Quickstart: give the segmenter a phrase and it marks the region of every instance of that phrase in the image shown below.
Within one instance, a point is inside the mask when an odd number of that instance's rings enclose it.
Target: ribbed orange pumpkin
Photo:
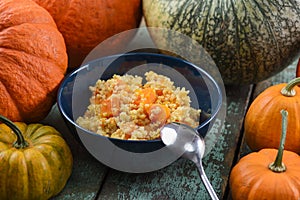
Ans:
[[[44,9],[31,0],[1,0],[0,3],[0,100],[1,104],[0,109],[0,114],[8,118],[13,121],[18,121],[31,122],[41,120],[48,114],[56,99],[56,91],[67,69],[67,58],[66,49],[63,37],[50,14]]]
[[[260,199],[265,200],[299,200],[300,196],[300,172],[299,168],[300,164],[300,159],[299,155],[291,151],[284,150],[285,140],[294,136],[286,133],[287,125],[293,123],[291,115],[287,120],[288,111],[282,110],[282,124],[282,131],[281,138],[278,150],[274,149],[263,149],[258,152],[253,152],[241,158],[241,159],[232,169],[229,182],[231,190],[232,198],[234,200],[256,200]],[[278,115],[275,112],[274,115]]]
[[[274,148],[278,147],[280,139],[280,132],[281,128],[280,119],[277,114],[282,108],[288,111],[290,116],[289,125],[287,132],[288,137],[287,137],[285,149],[295,152],[300,154],[300,87],[296,87],[297,84],[300,84],[300,78],[296,78],[287,83],[283,83],[272,86],[268,88],[255,98],[246,114],[245,121],[245,141],[252,151],[257,151],[264,148]]]
[[[120,32],[139,27],[142,15],[141,0],[128,0],[124,1],[116,0],[59,0],[34,0],[40,5],[48,10],[56,22],[58,28],[65,38],[69,59],[69,67],[72,68],[79,66],[87,54],[96,46],[106,39]],[[129,41],[119,41],[117,42],[126,44]]]

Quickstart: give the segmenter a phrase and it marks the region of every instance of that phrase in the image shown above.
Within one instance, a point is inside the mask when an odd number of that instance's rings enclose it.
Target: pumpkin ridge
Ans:
[[[33,147],[33,148],[42,154],[42,155],[47,161],[49,165],[51,173],[57,173],[55,174],[59,176],[52,176],[53,181],[59,184],[54,185],[53,191],[53,195],[55,195],[60,192],[63,188],[67,180],[67,179],[70,175],[69,171],[70,167],[63,166],[65,157],[63,153],[60,152],[62,151],[54,151],[55,149],[52,145],[48,144],[40,144]]]
[[[53,177],[48,161],[41,152],[37,151],[34,151],[34,148],[29,148],[25,150],[24,151],[24,155],[26,162],[27,167],[28,165],[28,177],[29,177],[28,181],[29,187],[35,188],[34,192],[30,192],[30,198],[28,199],[37,199],[42,197],[47,199],[51,197],[53,194],[53,190],[54,186],[48,183],[52,181],[52,175]],[[43,172],[41,173],[38,172]]]
[[[60,22],[64,20],[62,19],[66,18],[64,17],[67,16],[69,8],[71,7],[69,6],[75,2],[75,0],[68,0],[66,4],[66,1],[65,1],[63,6],[64,10],[64,12],[61,11],[60,15],[58,16],[60,17],[53,16],[53,18],[56,18],[54,20],[58,27],[60,26]],[[43,5],[42,7],[46,9],[49,12],[47,8],[45,8],[47,7]],[[61,14],[62,13],[64,14]]]
[[[13,103],[15,107],[16,107],[19,113],[18,114],[25,120],[28,120],[28,117],[25,119],[28,111],[24,110],[24,105],[19,103],[21,99],[20,100],[19,96],[13,95],[10,94],[12,93],[9,93],[10,99]],[[13,85],[16,83],[11,83],[10,77],[8,76],[3,76],[1,77],[5,77],[9,80],[5,80],[5,82],[4,83],[2,78],[1,83],[5,86],[6,90],[11,92],[12,87],[14,87],[10,85],[13,84]],[[20,81],[24,81],[24,79],[19,79]],[[44,101],[43,104],[47,103],[48,102]],[[38,111],[40,112],[43,110],[41,109]],[[31,81],[31,86],[33,85]],[[37,107],[37,105],[33,106],[36,107]],[[22,119],[18,119],[18,121],[20,120]],[[45,108],[47,107],[42,106]],[[46,113],[48,112],[43,111]],[[28,79],[29,81],[29,76]],[[1,71],[0,73],[1,75]],[[8,90],[9,88],[10,90]],[[15,94],[14,92],[13,94]],[[8,98],[7,96],[6,98]],[[15,120],[14,118],[13,120]],[[9,86],[11,87],[8,87]],[[33,115],[33,112],[32,113]]]
[[[27,184],[29,179],[26,162],[23,149],[19,150],[12,150],[15,148],[11,148],[12,152],[9,156],[9,166],[7,180],[6,187],[10,189],[8,193],[8,196],[12,196],[17,199],[28,199],[30,194],[29,193],[29,187],[31,187]],[[16,196],[17,193],[20,196]]]
[[[245,135],[247,144],[251,149],[255,150],[259,150],[259,148],[257,145],[253,146],[252,147],[253,142],[255,144],[257,144],[259,141],[258,137],[252,135],[253,129],[257,129],[259,132],[262,128],[261,127],[265,125],[263,123],[259,123],[255,122],[258,120],[265,121],[269,121],[264,118],[265,117],[270,117],[265,115],[258,117],[257,118],[257,114],[254,118],[252,115],[250,119],[249,117],[250,117],[249,113],[254,113],[261,112],[261,110],[252,111],[253,108],[254,110],[254,107],[250,106],[248,114],[246,116],[245,130],[246,134]],[[255,100],[255,101],[259,101],[261,99],[265,99],[264,103],[262,107],[264,107],[264,110],[270,109],[272,107],[271,102],[272,104],[273,100],[272,98],[265,98],[264,94],[258,96]],[[256,124],[258,125],[255,127],[249,126],[249,124]],[[247,121],[251,119],[250,123]],[[265,101],[268,100],[267,102]],[[264,134],[263,132],[262,134]]]
[[[171,29],[175,27],[176,23],[176,22],[173,17],[175,16],[171,16],[171,22],[168,22],[169,26]],[[183,4],[185,5],[179,7],[179,11],[177,12],[182,13],[184,9],[184,8],[188,7],[188,2],[187,4]],[[171,4],[172,6],[172,1],[170,1],[166,4],[166,8],[170,8],[170,9],[172,8]]]
[[[48,137],[55,137],[62,138],[61,134],[57,131],[51,127],[46,125],[46,126],[39,124],[32,124],[35,126],[33,127],[38,126],[35,130],[30,129],[27,131],[26,132],[30,133],[30,135],[28,134],[25,135],[30,138],[32,140],[39,140],[39,138],[44,137],[41,139],[45,139],[46,135]]]
[[[235,4],[231,1],[232,8],[234,15],[236,22],[237,20],[236,27],[236,35],[235,48],[241,50],[237,51],[238,61],[239,61],[242,53],[241,51],[244,49],[238,47],[242,46],[240,44],[241,39],[240,36],[240,34],[237,34],[243,32],[244,39],[245,43],[249,46],[248,51],[249,49],[250,56],[253,62],[254,67],[255,65],[253,72],[252,70],[253,76],[254,77],[256,77],[259,71],[259,67],[252,45],[249,39],[249,35],[248,35],[246,30],[241,21],[238,17],[235,10],[234,5]],[[241,0],[241,4],[243,4],[245,12],[247,11],[247,7],[246,7],[244,2],[242,1]],[[240,63],[238,65],[241,67],[243,67],[241,63],[239,62]],[[251,22],[253,21],[249,20],[251,24]],[[244,72],[247,73],[247,71]],[[246,75],[245,77],[247,77]],[[252,79],[251,81],[253,81]],[[246,14],[245,15],[246,17]]]
[[[1,173],[0,172],[0,194],[4,194],[6,198],[7,199],[8,199],[7,195],[7,191],[6,188],[9,188],[5,185],[7,184],[6,179],[7,181],[8,171],[8,167],[4,167],[9,165],[7,164],[10,156],[8,153],[9,152],[11,152],[11,149],[8,149],[0,153],[0,163],[4,165],[0,165],[0,169]],[[3,187],[1,187],[1,186],[5,186]]]
[[[256,120],[266,121],[267,122],[273,119],[271,118],[274,116],[270,110],[274,109],[273,108],[274,103],[279,101],[280,103],[280,99],[278,98],[270,98],[268,102],[264,104],[265,105],[261,108],[260,112],[270,113],[270,115],[265,115],[259,116]],[[262,127],[265,126],[264,123],[259,123],[259,129],[257,130],[261,130],[265,129]],[[260,141],[258,140],[261,140],[259,136],[257,136],[256,141],[256,143]],[[271,147],[276,148],[277,148],[279,144],[279,141],[278,144],[274,146]],[[269,135],[261,132],[261,134],[266,135],[267,138],[268,136]],[[279,133],[278,137],[280,138],[280,132]],[[268,130],[272,131],[274,130],[270,129]],[[266,97],[261,97],[263,98],[267,97],[265,96]],[[272,137],[271,140],[273,139]],[[261,148],[260,146],[260,148],[259,151]],[[262,110],[263,108],[263,112]],[[256,124],[258,124],[257,122]],[[278,130],[280,131],[280,129]]]
[[[47,25],[43,24],[34,24],[35,26],[31,26],[34,25],[30,23],[23,23],[13,27],[9,27],[7,30],[0,32],[0,39],[3,38],[0,44],[0,48],[3,48],[7,50],[11,50],[19,52],[24,52],[25,54],[33,56],[35,58],[43,59],[50,63],[52,61],[61,69],[61,73],[64,74],[66,70],[67,56],[65,60],[58,60],[57,55],[62,53],[66,53],[66,48],[62,34],[55,27],[51,27]],[[30,40],[31,39],[36,39],[33,37],[31,32],[35,32],[39,30],[39,34],[43,33],[47,33],[51,41],[51,46],[41,45],[36,48],[36,43],[32,43],[31,41],[19,43],[18,38],[22,40],[28,36]],[[43,38],[38,40],[38,42],[44,43],[49,41]],[[54,50],[48,51],[52,47],[54,48],[52,49],[61,50],[55,53]],[[60,37],[59,39],[51,37],[56,34]],[[11,38],[11,34],[19,36],[17,38]],[[65,50],[63,50],[57,47],[59,45]],[[22,30],[26,29],[26,31]]]
[[[13,97],[13,96],[9,91],[5,84],[4,84],[2,80],[0,82],[2,86],[5,86],[0,88],[4,89],[7,92],[5,93],[6,99],[10,99],[10,103],[13,104],[9,106],[12,107],[12,105],[15,106],[16,110],[15,108],[14,111],[19,113],[17,114],[20,115],[22,114],[19,112],[19,109],[17,105],[18,105],[16,101]],[[8,103],[6,102],[1,102],[2,104],[4,103]],[[3,93],[5,91],[2,91],[2,95]],[[7,113],[5,113],[3,114],[7,115]],[[2,110],[1,113],[3,113],[3,112]]]
[[[300,184],[299,177],[295,177],[294,175],[290,175],[286,177],[282,177],[286,179],[287,180],[283,182],[288,183],[289,187],[287,188],[290,188],[295,195],[296,196],[300,196],[300,192],[299,192],[298,188],[300,188]],[[298,185],[298,187],[295,186]]]
[[[199,4],[195,5],[192,4],[193,3],[188,3],[184,4],[183,5],[179,7],[178,13],[182,14],[186,13],[184,14],[190,15],[188,14],[192,13],[193,8],[195,11],[197,7],[198,8],[201,7],[201,3],[203,2],[199,2]],[[173,29],[175,27],[176,23],[176,22],[173,17],[172,23],[169,23],[170,27],[170,29]],[[185,17],[183,21],[183,19],[177,23],[179,24],[177,25],[182,26],[183,24],[185,19],[186,20],[188,19],[186,18]],[[187,9],[190,5],[191,7],[191,4],[193,5],[191,10],[188,11],[190,12],[183,12],[187,10],[184,9]],[[187,32],[185,28],[184,34],[187,34]],[[189,18],[188,20],[190,20]],[[177,30],[176,28],[175,30]]]
[[[55,24],[51,23],[52,22],[47,23],[39,22],[41,23],[29,22],[22,22],[24,23],[14,24],[13,26],[9,26],[3,27],[4,28],[0,29],[0,33],[3,32],[4,32],[13,28],[16,28],[21,27],[25,25],[33,25],[35,26],[42,25],[46,24],[47,27],[52,27],[53,29],[57,29]]]
[[[57,61],[53,59],[50,59],[42,58],[37,55],[33,53],[30,53],[25,51],[21,51],[17,49],[15,49],[4,47],[0,47],[0,50],[1,54],[6,54],[6,52],[2,52],[1,50],[3,50],[15,52],[21,52],[25,54],[31,56],[29,57],[37,58],[41,60],[43,60],[48,63],[51,64],[52,62],[50,61]],[[61,69],[60,71],[63,75],[64,73],[64,69],[59,68]],[[62,65],[57,64],[56,66],[61,67]]]
[[[6,5],[0,3],[0,17],[6,20],[7,26],[5,26],[6,24],[4,23],[0,23],[1,27],[0,31],[1,33],[4,29],[20,25],[25,23],[36,24],[46,24],[49,26],[57,27],[56,26],[55,22],[51,16],[44,8],[40,8],[36,3],[32,4],[33,3],[27,4],[25,4],[21,1],[16,0],[12,1],[5,1]],[[24,10],[22,14],[18,13],[19,9],[20,9]],[[45,16],[42,18],[36,17],[34,16],[39,16],[41,15]]]
[[[36,139],[32,137],[36,136],[35,135],[37,131],[42,125],[43,124],[38,124],[39,123],[35,124],[31,124],[27,126],[26,127],[24,131],[22,132],[24,137],[31,140]]]
[[[280,58],[282,55],[282,53],[280,48],[279,47],[278,41],[274,38],[276,38],[276,35],[272,27],[269,19],[265,13],[267,12],[263,12],[263,11],[260,6],[258,2],[255,0],[253,0],[260,12],[260,13],[264,18],[265,20],[263,21],[268,23],[267,24],[265,27],[269,30],[269,33],[274,37],[268,37],[271,39],[275,42],[276,46],[277,51],[278,50]],[[272,5],[272,1],[270,1],[271,3]],[[275,4],[274,6],[276,7]]]
[[[257,178],[258,176],[251,178],[253,183],[254,184],[250,183],[248,184],[253,186],[248,190],[248,193],[247,191],[246,195],[249,199],[253,198],[252,199],[254,198],[250,196],[253,195],[255,196],[257,189],[259,189],[261,184],[262,181],[263,183],[263,179],[266,175],[262,173],[260,173],[260,177],[259,179]]]
[[[275,189],[273,190],[277,191],[281,190],[280,191],[280,192],[275,194],[277,195],[276,198],[273,200],[280,200],[285,199],[282,197],[285,197],[283,190],[284,189],[288,188],[291,189],[288,187],[282,187],[281,188],[280,183],[283,183],[288,184],[286,180],[287,180],[287,177],[283,176],[280,175],[282,174],[275,173],[270,171],[270,173],[261,173],[261,176],[256,178],[254,183],[251,187],[248,194],[249,194],[248,197],[250,199],[255,199],[256,196],[257,198],[257,192],[261,187],[263,185],[270,184],[270,179],[274,180],[273,181],[272,185],[270,185],[270,187],[275,188],[277,187],[277,190]],[[260,197],[261,199],[265,199],[270,196],[272,191],[266,190],[262,191],[261,190]],[[275,184],[274,182],[275,180]]]
[[[209,5],[206,15],[206,19],[204,23],[203,29],[202,44],[205,49],[207,47],[206,42],[206,35],[208,28],[207,30],[209,16],[210,16],[209,14],[212,8],[212,4],[213,0],[211,0],[209,4]]]
[[[50,145],[50,146],[55,148],[57,152],[62,156],[60,157],[66,157],[63,155],[71,154],[71,152],[69,148],[66,148],[67,144],[64,139],[60,136],[56,135],[49,135],[45,136],[44,134],[43,138],[39,138],[33,141],[32,141],[34,145],[41,144],[46,145]],[[62,146],[63,143],[65,146]]]
[[[297,188],[293,187],[293,192],[299,196],[300,196],[300,194],[299,189],[297,192],[297,189],[300,188],[300,184],[299,177],[294,175],[290,175],[289,177],[290,181],[291,182],[293,183],[289,185],[295,186],[293,185],[298,185],[298,188]]]
[[[62,143],[67,145],[67,144],[61,136],[55,135],[44,135],[43,138],[38,138],[31,142],[35,145],[40,144],[49,145],[56,148],[56,151],[61,152],[63,154],[65,154],[65,151],[69,151],[69,149],[67,148],[61,147],[61,145]]]
[[[57,61],[53,59],[51,59],[41,58],[41,57],[33,53],[31,53],[21,50],[23,51],[16,49],[4,47],[0,47],[0,50],[1,54],[5,54],[6,52],[1,51],[3,50],[15,52],[21,52],[25,54],[31,56],[29,57],[37,58],[41,60],[43,60],[48,63],[50,64],[54,62],[50,62],[53,61]],[[65,70],[64,68],[60,68],[60,73],[65,74],[64,72]],[[56,66],[61,67],[64,65],[57,64]]]
[[[296,102],[294,104],[294,109],[293,107],[294,115],[299,119],[300,117],[300,110],[298,109],[300,102],[296,100]],[[295,130],[300,130],[300,120],[296,120],[297,121],[294,121],[296,129],[295,127]],[[295,134],[295,138],[300,138],[300,131],[297,131],[293,134]],[[297,92],[300,98],[300,90],[297,90]],[[296,142],[299,144],[300,144],[300,141]],[[300,147],[299,148],[300,150]]]

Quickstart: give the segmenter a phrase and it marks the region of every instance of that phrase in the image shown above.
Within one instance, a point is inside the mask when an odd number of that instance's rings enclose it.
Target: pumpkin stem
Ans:
[[[24,148],[28,146],[29,146],[28,142],[25,140],[22,134],[22,133],[18,127],[11,121],[5,117],[1,115],[0,116],[0,121],[2,122],[10,128],[11,128],[11,129],[15,134],[17,136],[17,140],[14,142],[13,146],[18,149],[20,148]]]
[[[278,172],[278,173],[286,171],[286,167],[282,161],[284,149],[285,142],[286,138],[287,126],[287,120],[288,112],[285,110],[281,110],[282,120],[282,131],[281,135],[280,144],[276,158],[274,162],[269,165],[269,169],[273,171],[274,172]]]
[[[296,85],[300,84],[300,77],[296,77],[298,78],[295,78],[288,82],[286,86],[283,89],[282,87],[281,94],[288,97],[292,97],[296,95],[296,91],[293,89]]]

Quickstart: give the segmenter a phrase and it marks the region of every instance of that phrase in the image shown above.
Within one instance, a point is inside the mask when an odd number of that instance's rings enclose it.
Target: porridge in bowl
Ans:
[[[95,85],[90,87],[92,94],[89,105],[84,115],[79,117],[76,121],[81,127],[107,137],[129,140],[153,140],[160,138],[160,129],[164,124],[172,122],[178,122],[187,124],[194,128],[199,125],[200,109],[195,109],[190,106],[191,101],[189,95],[189,91],[184,88],[176,87],[173,81],[169,78],[163,75],[158,74],[152,71],[149,71],[144,74],[145,78],[145,82],[143,85],[143,77],[135,75],[115,75],[110,79],[106,80],[98,80]]]

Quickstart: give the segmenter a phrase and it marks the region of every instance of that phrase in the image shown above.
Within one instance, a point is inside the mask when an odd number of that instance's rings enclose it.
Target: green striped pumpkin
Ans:
[[[225,84],[249,84],[261,81],[279,72],[289,65],[300,54],[300,0],[266,0],[262,1],[248,0],[233,1],[225,0],[143,0],[143,9],[146,25],[150,27],[161,27],[180,32],[192,38],[200,43],[212,57],[219,69]],[[174,41],[166,36],[164,41],[160,38],[159,40],[161,44]],[[154,42],[158,39],[152,34]]]

